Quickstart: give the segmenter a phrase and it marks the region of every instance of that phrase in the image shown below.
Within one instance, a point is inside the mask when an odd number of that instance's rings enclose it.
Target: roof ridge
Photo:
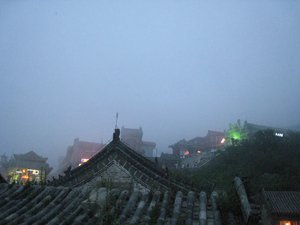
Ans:
[[[123,162],[124,166],[127,163],[132,166],[133,166],[135,171],[140,171],[138,172],[142,177],[144,176],[148,183],[147,184],[151,186],[151,180],[156,182],[155,187],[161,186],[161,188],[166,189],[166,187],[177,190],[187,191],[191,189],[186,185],[172,178],[167,177],[166,171],[158,168],[155,163],[143,156],[139,154],[124,143],[119,140],[117,141],[112,141],[93,157],[88,161],[81,166],[74,169],[66,173],[65,172],[65,176],[60,176],[59,180],[54,180],[48,184],[56,185],[71,186],[82,185],[90,181],[101,174],[101,168],[105,167],[111,161],[116,160],[119,162]],[[130,176],[134,177],[136,172],[134,173],[128,171]],[[140,182],[141,184],[145,182],[138,177],[136,177]]]

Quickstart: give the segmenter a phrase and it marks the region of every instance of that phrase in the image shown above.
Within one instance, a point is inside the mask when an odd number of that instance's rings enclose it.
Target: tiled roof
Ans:
[[[187,141],[185,139],[181,140],[176,143],[169,146],[169,147],[174,148],[181,148],[181,150],[186,149],[190,150],[189,149],[192,145],[193,147],[194,148],[199,148],[203,150],[205,150],[219,147],[223,144],[220,143],[223,136],[224,138],[225,134],[223,132],[208,130],[207,135],[203,137],[196,137]]]
[[[167,191],[157,191],[149,193],[126,189],[101,187],[97,186],[93,187],[86,186],[73,188],[63,187],[39,186],[35,185],[31,186],[23,186],[4,184],[0,184],[0,225],[5,224],[46,224],[50,225],[63,224],[132,224],[186,224],[190,225],[195,224],[221,224],[220,214],[217,209],[215,193],[210,197],[204,192],[191,192],[184,194],[179,191],[173,194]]]
[[[47,158],[42,157],[38,155],[33,151],[30,151],[24,154],[14,154],[14,157],[17,159],[25,160],[40,161],[47,161]]]
[[[80,166],[70,171],[69,175],[61,176],[59,180],[54,180],[49,183],[50,185],[59,186],[67,186],[71,187],[84,185],[99,176],[101,177],[109,168],[116,166],[125,170],[139,183],[152,190],[166,190],[171,189],[175,191],[180,191],[187,192],[192,189],[185,184],[184,184],[170,178],[167,178],[165,172],[161,169],[153,162],[141,155],[119,140],[120,141],[112,141],[107,145],[98,153],[87,162]]]
[[[293,216],[300,217],[300,192],[292,191],[263,191],[263,193],[264,197],[267,202],[272,214],[278,216]]]
[[[180,224],[184,223],[188,225],[197,224],[221,224],[220,214],[217,208],[216,193],[209,195],[202,191],[193,191],[177,181],[164,178],[154,163],[134,151],[120,141],[116,134],[113,141],[94,157],[80,167],[68,172],[66,176],[47,185],[21,185],[0,184],[0,224],[46,224],[50,225],[63,224],[145,224]],[[142,189],[137,185],[116,185],[108,183],[95,182],[89,181],[102,174],[98,173],[112,163],[117,164],[127,170],[138,183],[139,179],[146,185],[160,184],[156,188]]]

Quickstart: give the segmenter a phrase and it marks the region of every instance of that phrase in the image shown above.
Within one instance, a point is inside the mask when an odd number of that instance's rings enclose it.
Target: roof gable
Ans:
[[[51,182],[53,185],[74,186],[80,186],[90,182],[97,177],[103,177],[105,173],[111,170],[110,167],[117,167],[128,173],[135,182],[142,185],[148,189],[157,190],[167,190],[170,188],[175,190],[188,191],[185,185],[168,178],[166,172],[158,168],[155,163],[139,154],[118,139],[117,138],[104,147],[102,151],[98,153],[87,162],[71,171],[65,173],[65,176],[61,176],[59,180],[55,180]]]
[[[33,151],[30,151],[24,154],[14,154],[14,157],[17,159],[24,160],[39,161],[45,161],[43,162],[47,161],[47,158],[43,157],[42,157],[38,155]]]

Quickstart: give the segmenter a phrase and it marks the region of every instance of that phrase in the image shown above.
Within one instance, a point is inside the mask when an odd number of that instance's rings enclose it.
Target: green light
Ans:
[[[236,131],[230,131],[229,133],[229,137],[235,140],[241,140],[242,138],[242,136],[240,132]]]
[[[247,133],[245,127],[245,122],[243,125],[238,119],[237,123],[228,125],[230,126],[226,133],[228,139],[231,144],[236,144],[236,143],[241,141],[247,138]]]

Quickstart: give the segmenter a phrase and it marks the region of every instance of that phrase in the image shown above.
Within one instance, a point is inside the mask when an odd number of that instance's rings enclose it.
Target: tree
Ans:
[[[245,121],[242,125],[239,119],[236,124],[229,124],[229,128],[226,132],[226,137],[227,143],[230,143],[232,145],[236,145],[241,141],[246,139],[247,137],[247,133],[245,127]]]

